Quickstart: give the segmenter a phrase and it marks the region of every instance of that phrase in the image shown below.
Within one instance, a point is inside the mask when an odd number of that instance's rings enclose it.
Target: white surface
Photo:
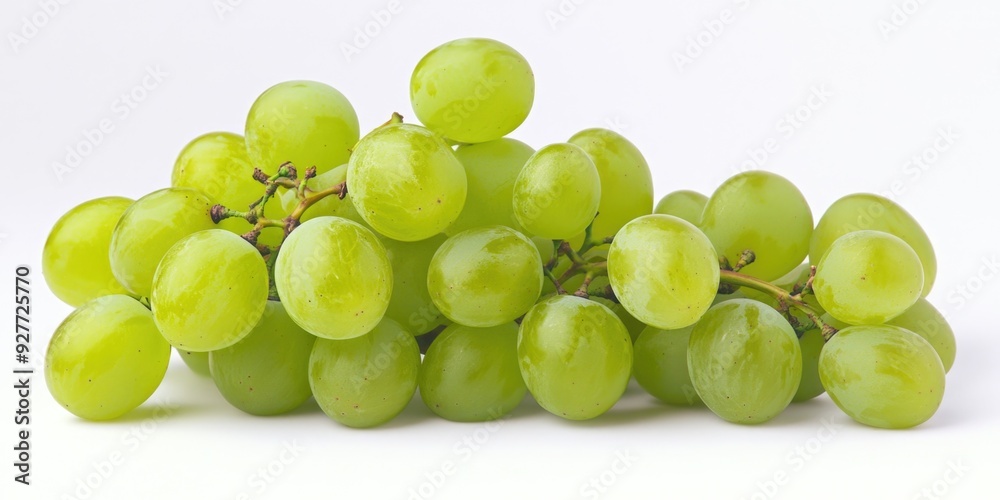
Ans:
[[[616,125],[641,148],[652,166],[659,195],[685,187],[709,193],[755,150],[774,140],[764,167],[795,181],[810,201],[817,219],[834,199],[854,191],[884,191],[895,182],[904,189],[897,199],[920,220],[936,244],[941,270],[931,300],[948,313],[958,336],[958,357],[941,410],[929,423],[909,432],[880,431],[853,424],[826,397],[792,408],[771,423],[753,428],[727,424],[707,412],[661,407],[634,387],[610,414],[585,424],[562,421],[527,403],[502,425],[461,425],[438,420],[416,400],[398,420],[378,430],[354,431],[337,426],[312,407],[285,418],[256,419],[226,406],[208,380],[198,379],[175,360],[159,393],[126,421],[98,425],[81,421],[56,406],[37,375],[32,396],[32,487],[13,484],[13,390],[3,383],[2,499],[74,498],[79,483],[116,452],[123,458],[89,498],[125,499],[146,498],[404,498],[451,462],[455,470],[432,495],[441,499],[496,498],[983,498],[996,493],[1000,435],[996,319],[1000,280],[987,262],[1000,256],[995,209],[1000,120],[1000,5],[989,0],[792,2],[744,1],[659,2],[576,0],[575,11],[552,27],[546,13],[571,0],[469,2],[401,0],[387,27],[349,63],[340,50],[387,0],[349,2],[229,0],[238,6],[220,16],[213,0],[158,2],[69,2],[15,52],[9,41],[41,8],[36,0],[16,0],[0,5],[0,30],[8,44],[0,48],[0,164],[7,186],[0,223],[3,280],[12,280],[16,263],[34,267],[33,352],[38,367],[51,332],[69,311],[46,290],[39,267],[44,236],[59,215],[83,200],[114,193],[135,197],[167,185],[174,156],[189,139],[212,130],[242,131],[245,114],[256,95],[278,81],[305,78],[329,82],[353,100],[366,131],[398,110],[409,117],[408,78],[420,55],[442,42],[464,36],[495,37],[519,49],[533,65],[538,88],[533,114],[514,136],[536,146],[565,139],[582,127]],[[51,165],[104,119],[114,128],[79,166],[59,180]],[[730,21],[691,64],[679,72],[674,56],[716,18]],[[118,96],[142,84],[149,67],[166,74],[127,115]],[[934,146],[941,128],[957,134],[918,177],[908,159]],[[894,5],[920,6],[885,37],[879,23],[892,23]],[[13,333],[7,333],[0,348],[6,373],[13,365]],[[601,476],[613,484],[594,497],[583,485]],[[4,318],[13,315],[10,283],[3,287]],[[784,116],[800,108],[804,118],[796,129]],[[170,405],[169,417],[154,420],[157,405]],[[281,454],[285,443],[297,443],[303,450]],[[815,88],[831,95],[810,100]],[[270,464],[275,477],[257,475]],[[964,299],[959,289],[976,288]]]

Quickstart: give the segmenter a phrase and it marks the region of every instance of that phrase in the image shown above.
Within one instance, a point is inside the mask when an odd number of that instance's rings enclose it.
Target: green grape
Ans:
[[[713,243],[719,256],[723,256],[735,264],[745,250],[755,251],[756,261],[740,272],[768,281],[781,277],[801,264],[807,255],[813,227],[813,219],[809,206],[800,191],[787,179],[772,173],[760,171],[752,171],[736,175],[723,183],[712,195],[705,207],[700,227]]]
[[[938,354],[947,373],[953,366],[956,354],[956,339],[953,331],[943,315],[929,302],[925,299],[921,298],[903,314],[885,323],[904,328],[915,333],[928,341]]]
[[[704,209],[708,202],[708,197],[700,193],[687,190],[680,190],[669,193],[660,200],[655,207],[653,213],[672,215],[685,220],[696,226],[700,224],[701,222]]]
[[[548,263],[555,254],[555,246],[552,239],[551,240],[535,236],[530,239],[536,247],[543,263]]]
[[[634,317],[620,304],[611,300],[599,297],[591,297],[590,299],[607,307],[616,314],[626,328],[633,343],[637,340],[641,333],[647,326],[643,323]],[[606,278],[603,278],[605,285],[607,282]],[[595,280],[595,283],[599,283],[599,280]]]
[[[485,328],[510,322],[526,313],[539,298],[543,279],[542,263],[536,247],[527,237],[505,226],[492,226],[464,231],[450,238],[438,249],[430,263],[427,278],[427,288],[434,304],[447,318],[462,325]]]
[[[368,335],[344,340],[317,339],[313,348],[309,362],[309,380],[313,395],[321,408],[330,418],[346,426],[360,428],[373,427],[389,421],[402,412],[415,393],[421,360],[418,346],[412,334],[392,319],[384,319]]]
[[[922,296],[926,297],[932,289],[936,277],[937,263],[934,249],[930,240],[917,221],[899,205],[888,199],[874,194],[859,193],[846,196],[833,203],[820,219],[812,236],[809,251],[811,262],[819,262],[834,241],[845,234],[861,230],[875,230],[885,232],[901,238],[917,253],[923,266],[924,282]]]
[[[280,302],[269,301],[262,318],[246,337],[232,346],[209,353],[211,375],[217,388],[226,400],[236,408],[253,415],[274,415],[286,413],[298,407],[311,396],[308,369],[310,357],[316,338],[295,324],[285,311]]]
[[[405,241],[416,241],[429,238],[443,231],[458,218],[465,204],[468,186],[465,171],[450,147],[438,136],[425,128],[408,124],[394,124],[381,127],[364,137],[357,145],[349,163],[347,176],[350,196],[358,212],[376,231],[390,238]]]
[[[109,295],[89,301],[73,312],[55,331],[47,349],[45,360],[45,377],[48,388],[55,400],[73,414],[88,420],[110,420],[121,416],[136,408],[150,397],[162,381],[170,358],[170,347],[157,330],[150,312],[133,298],[123,295]]]
[[[923,272],[920,258],[903,240],[887,233],[866,230],[846,234],[835,241],[819,263],[813,287],[816,296],[825,311],[834,317],[848,324],[880,324],[902,314],[914,304],[920,296],[923,288]]]
[[[196,189],[215,202],[237,211],[245,211],[264,194],[264,187],[253,178],[254,168],[248,156],[243,136],[226,132],[214,132],[199,136],[186,145],[175,161],[172,177],[172,187]],[[219,223],[218,227],[228,230],[236,234],[246,234],[253,227],[244,219],[230,218]],[[274,246],[280,244],[284,230],[276,227],[263,228],[258,243]],[[287,215],[277,209],[277,204],[271,203],[265,206],[265,216],[277,220]]]
[[[74,307],[78,307],[89,300],[106,295],[129,293],[113,275],[109,258],[109,249],[113,231],[121,216],[134,201],[119,197],[107,197],[87,201],[73,208],[57,221],[48,236],[42,253],[42,269],[45,280],[52,292],[62,301]]]
[[[216,228],[209,213],[214,202],[198,191],[186,188],[168,188],[148,194],[134,203],[123,213],[112,234],[109,251],[111,268],[114,275],[123,286],[135,295],[146,297],[151,295],[154,275],[161,259],[173,245],[186,236],[201,231]]]
[[[711,305],[717,294],[720,273],[718,259],[710,241],[695,227],[683,220],[669,215],[654,214],[640,217],[625,225],[619,232],[611,246],[607,260],[610,282],[618,299],[632,316],[644,323],[665,330],[682,328],[694,324]]]
[[[518,360],[521,374],[529,390],[539,404],[549,412],[570,420],[584,420],[596,417],[606,412],[620,399],[630,378],[632,369],[632,343],[625,327],[614,313],[601,304],[571,295],[559,295],[540,302],[529,311],[521,324],[517,342]]]
[[[444,235],[438,235],[431,238],[416,242],[402,242],[386,238],[381,240],[386,249],[393,273],[393,287],[391,296],[385,316],[407,326],[407,329],[418,335],[426,333],[447,321],[433,302],[427,288],[428,269],[435,253],[447,239]]]
[[[530,157],[517,177],[513,190],[513,209],[516,219],[529,233],[549,239],[569,239],[583,232],[592,221],[597,213],[601,198],[601,179],[593,161],[581,148],[571,144],[553,144],[542,148]]]
[[[220,228],[196,233],[182,239],[168,251],[161,261],[155,276],[150,302],[154,319],[159,330],[169,343],[178,349],[202,352],[225,348],[238,342],[250,332],[263,315],[269,294],[268,269],[258,250],[240,237]]]
[[[677,330],[663,330],[647,326],[639,336],[634,345],[634,375],[640,386],[659,400],[672,405],[690,406],[700,404],[701,401],[692,383],[688,368],[687,354],[689,341],[693,325]]]
[[[931,345],[917,334],[896,326],[878,325],[849,327],[836,334],[823,348],[819,362],[819,373],[824,387],[837,406],[853,419],[869,426],[892,429],[909,428],[925,422],[935,413],[943,398],[945,386],[945,371],[940,359]]]
[[[512,322],[485,329],[454,325],[445,329],[429,348],[421,366],[418,383],[421,397],[428,408],[445,419],[462,422],[474,422],[498,419],[515,409],[524,398],[527,389],[519,371],[517,351],[518,324]]]
[[[335,195],[331,195],[320,200],[308,208],[301,216],[300,223],[322,216],[337,216],[365,225],[364,219],[358,213],[350,197],[341,198]],[[343,164],[308,181],[307,186],[312,192],[320,192],[334,187],[346,181],[348,165]],[[296,191],[289,189],[280,195],[280,201],[283,212],[290,214],[295,211],[300,202]]]
[[[594,222],[593,235],[599,239],[615,235],[626,223],[638,217],[652,213],[654,193],[651,173],[647,162],[639,150],[623,136],[610,130],[594,128],[581,131],[570,138],[568,142],[581,148],[592,158],[600,177],[601,195],[597,218]]]
[[[815,328],[806,331],[799,340],[802,356],[802,374],[800,383],[792,401],[799,402],[810,400],[824,393],[825,391],[821,382],[818,368],[820,355],[825,343],[821,330]]]
[[[245,126],[246,145],[251,163],[267,172],[272,173],[285,162],[292,162],[303,174],[306,168],[315,166],[318,173],[323,173],[347,162],[351,149],[358,141],[360,132],[358,119],[355,110],[344,95],[329,85],[312,81],[288,81],[273,86],[259,96],[250,109]]]
[[[525,232],[514,215],[512,203],[514,184],[521,170],[534,151],[530,146],[513,139],[505,138],[485,143],[460,146],[454,153],[464,167],[468,183],[468,193],[465,204],[460,216],[445,232],[451,236],[467,229],[496,225],[504,225],[521,232]]]
[[[421,59],[411,76],[410,95],[413,108],[419,120],[432,130],[459,143],[480,143],[499,139],[516,129],[526,118],[533,104],[535,86],[533,72],[524,57],[512,48],[495,40],[479,38],[468,38],[451,41],[435,48]]]
[[[688,362],[691,379],[699,396],[712,411],[727,421],[744,424],[756,424],[771,420],[786,408],[793,399],[802,378],[802,355],[799,340],[788,322],[775,310],[759,302],[748,299],[735,299],[713,306],[693,328],[688,349]]]
[[[209,377],[211,377],[209,363],[209,352],[199,352],[182,350],[178,350],[179,355],[184,363],[190,370],[198,375]]]
[[[276,262],[274,277],[277,290],[287,312],[296,323],[312,334],[329,339],[346,339],[364,335],[381,321],[389,303],[393,286],[392,268],[384,246],[372,232],[357,223],[338,217],[319,217],[303,224],[293,231],[282,246]]]

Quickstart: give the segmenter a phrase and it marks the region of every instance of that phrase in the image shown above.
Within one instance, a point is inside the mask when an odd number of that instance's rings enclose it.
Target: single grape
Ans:
[[[818,368],[819,360],[825,341],[820,329],[815,328],[806,331],[799,340],[802,356],[802,376],[797,390],[792,400],[794,402],[801,402],[810,400],[826,392],[821,382]]]
[[[316,217],[293,230],[282,246],[275,265],[275,284],[283,305],[291,318],[305,330],[320,337],[331,339],[345,339],[364,335],[377,325],[385,313],[392,293],[393,283],[392,269],[384,246],[372,232],[356,223],[340,217]]]
[[[485,328],[510,322],[526,313],[540,296],[543,278],[542,263],[536,247],[527,237],[505,226],[492,226],[464,231],[450,238],[438,249],[430,263],[427,276],[427,288],[434,304],[447,318],[462,325]]]
[[[457,325],[448,326],[430,346],[420,369],[419,380],[420,395],[427,407],[442,418],[462,422],[477,422],[497,419],[513,411],[524,398],[527,390],[518,368],[517,344],[518,324],[511,322],[489,328],[476,328]]]
[[[147,297],[151,294],[154,274],[161,259],[172,246],[184,237],[199,231],[216,228],[210,217],[210,210],[214,203],[201,192],[186,188],[168,188],[148,194],[134,203],[123,213],[112,234],[109,251],[111,269],[114,275],[123,286],[135,295]]]
[[[179,355],[184,363],[190,370],[198,375],[209,377],[211,376],[209,362],[209,352],[199,352],[183,350],[178,350]]]
[[[268,273],[265,263],[258,250],[240,237],[220,228],[196,233],[182,239],[168,251],[161,261],[155,276],[150,302],[157,327],[170,344],[179,349],[199,352],[212,351],[233,345],[249,334],[264,313],[269,291]]]
[[[632,342],[625,327],[614,313],[601,304],[574,296],[560,295],[540,302],[529,311],[521,324],[517,342],[518,360],[521,374],[529,390],[539,404],[549,412],[570,420],[584,420],[596,417],[606,412],[620,399],[625,390],[632,371]]]
[[[943,315],[929,302],[922,297],[904,313],[889,321],[885,324],[901,327],[915,333],[928,341],[938,354],[947,373],[953,365],[956,354],[956,339],[953,331]]]
[[[301,329],[288,315],[279,301],[269,301],[262,318],[246,337],[232,346],[209,353],[211,375],[217,388],[226,400],[236,408],[253,415],[276,415],[290,412],[306,401],[311,395],[308,370],[310,357],[316,337]]]
[[[569,239],[583,232],[592,221],[597,213],[601,198],[601,179],[593,161],[582,149],[571,144],[553,144],[542,148],[529,158],[515,181],[512,199],[514,214],[519,223],[530,233],[549,239]]]
[[[322,216],[337,216],[365,225],[365,221],[356,210],[350,197],[341,198],[335,195],[330,195],[320,200],[308,208],[301,216],[300,223]],[[348,165],[344,164],[317,176],[307,182],[308,188],[314,192],[320,192],[334,187],[346,181]],[[295,211],[300,202],[297,193],[293,190],[286,190],[280,197],[282,211],[289,214]]]
[[[734,299],[712,307],[692,329],[688,351],[688,362],[691,379],[699,396],[712,411],[727,421],[744,424],[758,424],[772,419],[785,409],[793,399],[802,378],[802,355],[799,340],[788,322],[775,310],[759,302],[748,299]]]
[[[350,196],[358,212],[376,231],[390,238],[405,241],[416,241],[429,238],[443,231],[458,218],[465,204],[468,186],[464,169],[449,146],[438,136],[423,127],[407,124],[394,124],[381,127],[364,137],[357,145],[349,163],[347,177]]]
[[[711,243],[698,229],[682,219],[667,215],[656,214],[640,217],[625,225],[619,232],[611,246],[607,260],[610,282],[618,299],[631,315],[646,324],[662,329],[677,329],[694,324],[712,304],[719,286],[719,262]]]
[[[288,81],[273,86],[260,95],[251,107],[246,121],[245,132],[247,149],[251,163],[269,173],[275,172],[279,166],[286,162],[292,162],[302,174],[307,168],[315,166],[318,173],[323,173],[347,162],[351,149],[358,141],[360,134],[359,123],[355,110],[344,95],[329,85],[312,81]]]
[[[447,320],[433,303],[427,287],[428,270],[433,256],[447,238],[443,235],[439,235],[417,242],[402,242],[386,238],[381,240],[385,247],[391,264],[393,275],[393,287],[391,297],[385,315],[403,325],[410,331],[417,335],[427,333]]]
[[[129,293],[113,275],[109,258],[109,249],[113,231],[118,221],[133,201],[123,197],[107,197],[87,201],[73,208],[58,220],[48,235],[42,254],[42,269],[45,280],[52,292],[62,301],[74,307],[78,307],[92,299],[107,295]]]
[[[740,272],[769,281],[781,277],[801,264],[807,255],[813,227],[812,213],[802,193],[787,179],[772,173],[761,171],[750,171],[732,177],[726,181],[713,193],[705,207],[700,227],[713,243],[719,256],[723,256],[735,264],[745,250],[755,251],[756,261]]]
[[[184,147],[175,162],[172,175],[172,187],[196,189],[213,201],[233,210],[247,211],[250,205],[260,199],[264,193],[264,187],[253,178],[254,168],[247,153],[246,143],[242,135],[225,132],[213,132],[197,137]],[[245,219],[231,218],[219,223],[218,227],[240,234],[248,233],[253,228]],[[269,227],[263,229],[258,239],[259,243],[273,246],[280,244],[283,234],[282,228]],[[277,220],[285,216],[274,202],[265,206],[265,216]]]
[[[836,404],[853,419],[869,426],[893,429],[908,428],[921,424],[934,415],[942,400],[945,387],[945,371],[940,359],[931,344],[915,333],[896,326],[878,325],[850,327],[840,331],[823,348],[819,363],[819,371],[823,386]]]
[[[452,140],[463,143],[480,143],[499,139],[516,129],[526,118],[533,104],[535,86],[533,72],[524,57],[512,48],[495,40],[479,38],[466,38],[445,43],[425,55],[417,65],[411,77],[410,96],[413,108],[420,121],[432,130]]]
[[[919,257],[903,240],[887,233],[866,230],[847,234],[836,240],[819,263],[813,287],[816,296],[825,311],[834,317],[849,324],[880,324],[902,314],[914,304],[920,296],[923,288],[923,270]]]
[[[701,222],[704,209],[708,202],[708,197],[700,193],[687,190],[680,190],[669,193],[660,200],[655,207],[653,213],[672,215],[685,220],[696,226],[700,224]]]
[[[330,418],[349,427],[373,427],[389,421],[402,412],[413,396],[416,389],[421,359],[418,345],[412,334],[392,319],[384,319],[368,335],[344,340],[317,339],[313,348],[309,362],[309,382],[317,403]]]
[[[48,388],[55,400],[73,414],[88,420],[109,420],[122,416],[139,406],[151,396],[163,379],[170,357],[170,347],[157,330],[150,312],[133,298],[123,295],[109,295],[89,301],[73,312],[55,331],[47,349],[45,360],[45,377]]]
[[[450,236],[468,229],[496,225],[503,225],[524,233],[514,214],[512,204],[514,184],[518,175],[528,159],[535,152],[532,148],[521,142],[513,139],[505,138],[485,143],[460,146],[454,153],[464,167],[468,183],[468,193],[465,204],[460,216],[445,232]]]
[[[918,255],[922,264],[924,273],[924,283],[922,296],[926,297],[931,290],[935,281],[937,269],[936,255],[932,243],[917,221],[899,205],[889,199],[873,194],[858,193],[846,196],[833,203],[821,217],[811,239],[809,253],[811,262],[819,262],[831,245],[840,237],[848,233],[863,230],[875,230],[885,232],[898,237],[907,243]]]
[[[634,317],[620,304],[611,300],[599,297],[590,297],[590,300],[597,302],[607,307],[616,314],[628,331],[631,340],[634,343],[642,332],[647,326],[643,323]],[[602,277],[601,280],[594,280],[599,287],[602,280],[605,286],[608,278]]]
[[[570,138],[568,142],[583,149],[593,161],[600,177],[601,197],[598,210],[599,214],[594,221],[593,235],[599,239],[615,235],[621,227],[633,219],[652,213],[654,196],[652,176],[646,160],[636,146],[620,134],[606,129],[595,128],[582,131]]]
[[[634,345],[634,375],[640,386],[659,400],[672,405],[689,406],[700,404],[701,400],[694,388],[689,374],[687,356],[689,341],[693,325],[677,330],[663,330],[647,326],[639,336]]]

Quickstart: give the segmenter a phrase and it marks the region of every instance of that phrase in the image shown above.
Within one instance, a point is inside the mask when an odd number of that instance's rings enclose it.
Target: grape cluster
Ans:
[[[444,44],[422,58],[411,77],[411,102],[421,125],[405,123],[399,114],[361,138],[356,112],[343,93],[311,80],[280,83],[264,92],[251,106],[243,136],[220,132],[199,136],[182,150],[174,166],[171,186],[138,199],[104,197],[75,206],[54,225],[43,251],[44,276],[56,297],[77,308],[54,333],[46,355],[46,379],[53,397],[69,411],[88,420],[116,419],[142,404],[162,382],[173,347],[193,371],[210,377],[227,402],[252,415],[274,415],[291,411],[312,397],[331,419],[351,427],[373,427],[395,418],[418,392],[428,408],[447,420],[480,421],[500,418],[516,408],[529,392],[546,411],[573,421],[598,417],[616,404],[633,376],[651,395],[671,405],[704,405],[726,421],[751,424],[771,420],[794,401],[805,401],[825,393],[856,421],[876,427],[903,428],[923,423],[938,409],[955,352],[955,338],[945,319],[926,299],[937,273],[934,251],[923,229],[899,205],[877,195],[853,194],[836,201],[816,224],[804,196],[790,181],[769,172],[753,171],[733,176],[709,196],[686,190],[667,194],[655,207],[649,165],[632,142],[610,130],[589,129],[537,150],[506,136],[524,122],[534,102],[534,76],[526,60],[511,47],[489,39],[463,39]]]

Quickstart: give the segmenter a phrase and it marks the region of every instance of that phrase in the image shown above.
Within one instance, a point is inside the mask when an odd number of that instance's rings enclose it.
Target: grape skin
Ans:
[[[427,287],[428,273],[431,261],[436,252],[447,239],[444,235],[439,235],[417,242],[402,242],[386,238],[381,239],[391,263],[393,275],[393,288],[385,316],[399,322],[416,335],[427,333],[447,320],[434,304]]]
[[[129,293],[113,275],[109,258],[109,251],[113,230],[124,212],[132,205],[133,200],[120,197],[105,197],[84,202],[70,210],[58,220],[48,235],[42,254],[42,268],[44,277],[49,287],[58,298],[69,305],[77,307],[95,298],[108,295]]]
[[[813,399],[825,392],[819,374],[819,359],[825,342],[821,329],[811,329],[803,333],[799,340],[802,356],[802,377],[798,388],[793,398],[792,402],[801,402]]]
[[[444,233],[450,236],[469,229],[494,225],[504,225],[520,232],[525,232],[515,216],[512,202],[514,185],[518,175],[527,161],[535,152],[530,146],[514,139],[504,138],[484,143],[460,146],[454,153],[464,167],[468,183],[468,192],[463,210],[458,218]]]
[[[703,211],[708,201],[708,197],[700,193],[687,190],[680,190],[669,193],[658,202],[653,211],[654,213],[672,215],[683,219],[696,226],[701,223]]]
[[[928,341],[940,357],[946,372],[953,366],[956,354],[956,339],[953,331],[943,315],[929,302],[921,297],[914,305],[901,315],[885,323],[900,327],[915,333]]]
[[[200,376],[211,377],[209,362],[209,352],[199,352],[183,350],[178,350],[178,353],[184,363],[191,371]]]
[[[150,312],[133,298],[123,295],[109,295],[89,301],[73,312],[56,330],[49,344],[45,358],[45,379],[50,392],[58,403],[77,416],[89,420],[109,420],[122,416],[139,406],[151,396],[163,379],[170,357],[170,347],[157,330]]]
[[[590,157],[579,147],[569,144],[553,144],[541,148],[529,158],[515,181],[512,201],[514,214],[518,222],[531,234],[554,240],[571,238],[583,232],[596,216],[601,197],[600,176]]]
[[[635,341],[634,352],[634,377],[641,387],[659,400],[671,405],[690,406],[701,404],[701,400],[694,388],[688,369],[687,353],[690,336],[694,325],[677,330],[663,330],[647,326]]]

